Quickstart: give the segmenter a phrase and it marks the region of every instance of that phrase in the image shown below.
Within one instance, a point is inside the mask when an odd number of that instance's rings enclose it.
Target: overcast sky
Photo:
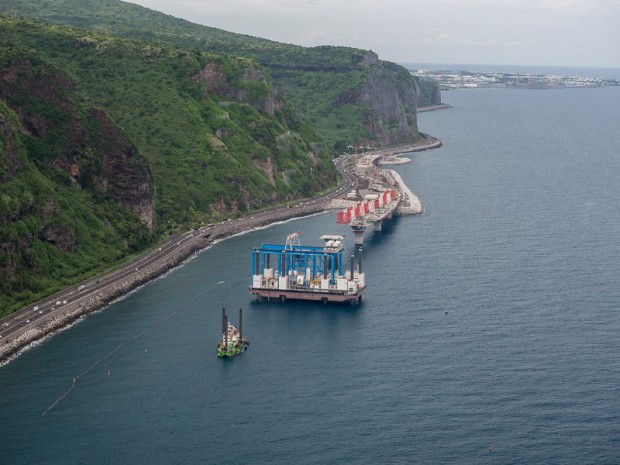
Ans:
[[[138,4],[201,24],[287,43],[309,46],[322,45],[342,45],[374,50],[383,59],[397,62],[494,64],[613,67],[620,68],[620,0],[131,0]]]

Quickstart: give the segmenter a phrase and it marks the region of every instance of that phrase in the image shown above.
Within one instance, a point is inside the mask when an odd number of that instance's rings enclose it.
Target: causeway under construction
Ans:
[[[354,158],[354,166],[358,179],[363,179],[368,188],[363,191],[356,189],[350,192],[339,203],[342,208],[337,213],[336,223],[350,226],[354,234],[354,241],[357,252],[357,270],[354,253],[350,253],[350,269],[344,270],[345,260],[344,235],[323,235],[324,246],[301,246],[299,232],[289,234],[285,244],[264,244],[252,250],[252,283],[248,291],[260,300],[277,300],[283,302],[290,299],[307,301],[360,303],[366,286],[365,274],[362,269],[362,250],[364,234],[370,224],[375,232],[381,231],[383,222],[392,218],[397,212],[402,200],[405,205],[400,210],[401,214],[422,213],[422,207],[417,198],[406,186],[396,171],[380,169],[376,166],[383,155],[374,154],[360,159]]]

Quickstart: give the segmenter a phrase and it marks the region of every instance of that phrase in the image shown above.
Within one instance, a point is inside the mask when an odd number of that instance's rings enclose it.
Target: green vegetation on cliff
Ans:
[[[34,301],[98,271],[102,271],[123,257],[146,246],[152,238],[147,226],[126,206],[119,203],[112,193],[80,186],[81,181],[86,185],[93,171],[83,168],[81,178],[74,172],[75,177],[55,168],[45,160],[51,157],[60,164],[66,155],[57,142],[66,137],[77,128],[83,132],[79,149],[83,151],[83,159],[94,163],[105,151],[96,140],[102,135],[99,127],[101,120],[73,105],[69,97],[63,102],[67,105],[58,106],[36,96],[22,94],[23,100],[19,110],[29,125],[25,126],[4,101],[0,100],[0,316],[6,315],[27,302]],[[43,81],[35,79],[44,71],[40,69],[30,74],[32,85],[44,85]],[[46,80],[63,76],[46,66],[44,73]]]
[[[2,103],[0,189],[0,307],[8,311],[105,268],[151,243],[154,237],[179,225],[212,221],[240,212],[309,195],[336,183],[335,169],[320,137],[275,94],[269,78],[258,64],[245,58],[225,57],[158,44],[149,44],[102,33],[47,26],[13,18],[0,18],[0,99]]]
[[[337,154],[344,144],[369,143],[381,145],[412,141],[418,137],[417,126],[398,118],[376,124],[381,119],[372,104],[360,97],[367,76],[382,65],[371,52],[352,48],[324,46],[310,48],[285,44],[199,25],[119,0],[5,0],[0,12],[34,17],[50,23],[101,30],[146,41],[164,43],[222,54],[251,58],[262,64],[273,77],[282,96],[294,104],[304,117],[316,124],[322,136]],[[410,108],[415,112],[416,104],[422,106],[440,103],[438,92],[429,88],[433,83],[423,83],[401,70],[397,73],[401,83],[417,87],[414,101],[402,101],[403,108]],[[388,81],[395,71],[393,65],[383,68]]]
[[[10,310],[104,268],[145,247],[155,239],[182,226],[197,225],[308,196],[334,185],[338,179],[330,156],[354,144],[385,145],[419,139],[415,106],[436,103],[437,93],[431,84],[420,82],[400,66],[379,60],[373,52],[343,47],[300,47],[204,27],[118,0],[2,0],[0,8],[0,34],[0,253],[0,307]]]
[[[258,64],[248,59],[220,56],[158,44],[149,44],[107,34],[54,27],[6,18],[0,21],[0,52],[4,53],[16,44],[36,50],[43,59],[63,69],[76,83],[76,91],[85,105],[103,108],[124,130],[148,160],[157,186],[157,215],[160,226],[215,220],[226,215],[308,195],[335,183],[335,170],[320,138],[309,124],[300,119],[274,92],[270,80]]]

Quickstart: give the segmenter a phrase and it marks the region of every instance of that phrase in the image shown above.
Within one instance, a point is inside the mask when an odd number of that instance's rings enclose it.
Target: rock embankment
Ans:
[[[431,136],[424,134],[424,138],[419,142],[382,149],[367,153],[357,159],[354,171],[359,178],[366,180],[368,184],[376,183],[397,187],[401,194],[401,201],[395,212],[399,215],[423,214],[424,208],[420,200],[406,184],[398,173],[390,169],[372,170],[368,168],[379,165],[394,165],[408,163],[412,160],[408,158],[399,156],[401,154],[418,152],[440,147],[442,142]],[[344,209],[355,206],[359,201],[336,198],[331,201],[330,207],[336,209]]]
[[[404,182],[400,174],[393,170],[389,170],[399,187],[402,196],[401,201],[395,212],[400,215],[421,214],[425,211],[422,204],[418,197],[414,194]]]
[[[95,291],[71,300],[67,296],[57,295],[52,300],[61,300],[65,299],[69,302],[59,308],[53,309],[27,324],[14,330],[11,334],[3,338],[0,344],[0,363],[5,362],[18,354],[32,343],[43,340],[47,336],[69,326],[83,316],[101,309],[143,285],[163,275],[170,270],[178,266],[191,257],[218,241],[237,234],[254,229],[267,226],[276,222],[309,215],[328,210],[328,201],[317,201],[293,207],[277,209],[234,221],[229,221],[201,231],[194,231],[192,235],[175,242],[170,252],[155,260],[149,261],[148,265],[134,268],[134,264],[130,264],[107,275],[105,279],[108,283]]]
[[[453,106],[449,104],[438,104],[436,105],[430,105],[416,108],[418,113],[424,112],[433,111],[444,109],[454,108],[453,107]]]

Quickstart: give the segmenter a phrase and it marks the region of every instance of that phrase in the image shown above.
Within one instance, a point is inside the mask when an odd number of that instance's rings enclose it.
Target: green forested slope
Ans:
[[[383,130],[394,121],[382,121],[378,128],[376,122],[379,118],[374,110],[360,95],[364,80],[376,65],[369,66],[365,59],[366,51],[344,47],[303,47],[285,44],[199,25],[132,4],[116,0],[4,0],[0,11],[37,18],[51,23],[98,29],[144,40],[166,43],[224,54],[254,58],[266,67],[274,78],[283,96],[295,104],[305,117],[317,124],[321,134],[336,153],[343,145],[359,143],[391,143],[408,141],[417,138],[417,129],[412,124],[413,132],[406,131],[391,135]],[[417,88],[417,104],[422,106],[440,103],[440,94],[407,73],[401,78]],[[344,100],[348,101],[346,107],[338,104]],[[416,104],[407,102],[407,106]]]
[[[150,174],[144,160],[133,148],[120,131],[114,129],[104,114],[93,109],[86,110],[75,103],[69,82],[61,72],[40,61],[31,53],[2,54],[0,68],[6,70],[6,64],[13,57],[27,58],[27,66],[0,74],[3,89],[14,83],[12,95],[0,97],[0,316],[7,314],[25,303],[42,297],[97,271],[101,271],[126,255],[141,249],[152,241],[151,224],[142,221],[128,199],[133,187],[116,189],[110,186],[118,182],[118,177],[107,169],[102,160],[113,160],[137,181],[145,184],[146,192],[134,192],[137,205],[152,195]],[[55,85],[59,90],[49,92],[48,83]],[[74,168],[67,171],[62,168],[67,162]],[[21,78],[26,85],[17,83]]]
[[[101,33],[45,25],[14,18],[0,17],[0,306],[2,314],[107,267],[151,243],[154,239],[178,226],[212,221],[252,209],[312,194],[336,182],[335,168],[320,136],[275,94],[269,78],[257,63],[247,59],[220,56],[158,44],[150,44]]]
[[[134,4],[118,0],[3,0],[0,4],[0,13],[39,19],[49,23],[102,31],[134,38],[149,42],[160,42],[169,43],[187,48],[213,51],[229,55],[251,57],[261,62],[274,65],[291,63],[300,64],[319,64],[323,66],[350,66],[350,62],[346,56],[339,53],[325,53],[319,48],[309,48],[280,43],[256,37],[228,32],[220,29],[200,25]]]
[[[342,47],[300,47],[227,32],[195,24],[117,0],[1,0],[0,15],[0,222],[0,307],[12,309],[118,261],[178,227],[209,222],[315,193],[337,183],[331,155],[357,143],[382,145],[417,140],[416,104],[435,103],[436,90],[410,76],[404,68],[380,60],[372,52]]]
[[[161,226],[217,219],[225,215],[311,194],[335,182],[335,171],[319,136],[275,95],[269,79],[256,63],[246,59],[220,56],[158,44],[150,44],[101,33],[67,29],[6,18],[0,21],[0,49],[8,50],[15,44],[37,50],[41,57],[66,71],[77,84],[76,91],[85,105],[101,107],[122,127],[148,160],[157,186],[157,211]]]

